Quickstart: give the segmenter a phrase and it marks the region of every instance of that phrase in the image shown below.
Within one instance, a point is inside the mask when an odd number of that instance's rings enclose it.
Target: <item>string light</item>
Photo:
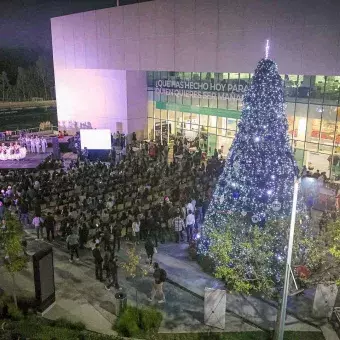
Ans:
[[[269,51],[270,47],[269,43],[269,39],[266,40],[265,55],[265,59],[268,59],[269,57]]]

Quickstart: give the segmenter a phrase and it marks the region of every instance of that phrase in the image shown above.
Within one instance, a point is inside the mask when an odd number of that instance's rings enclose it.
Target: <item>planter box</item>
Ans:
[[[331,316],[336,299],[338,291],[338,287],[334,284],[327,285],[323,284],[318,284],[316,290],[314,298],[313,309],[312,313],[313,317],[318,318],[330,318]]]

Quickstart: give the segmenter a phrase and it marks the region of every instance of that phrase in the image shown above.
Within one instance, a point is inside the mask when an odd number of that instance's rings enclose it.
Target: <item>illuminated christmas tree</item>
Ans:
[[[244,97],[242,113],[237,132],[229,153],[225,168],[218,181],[205,221],[200,242],[198,246],[199,253],[210,256],[215,261],[217,277],[224,277],[232,289],[247,292],[251,289],[270,290],[281,285],[286,254],[287,239],[292,205],[294,180],[298,174],[298,170],[287,135],[288,125],[284,109],[283,81],[278,73],[277,65],[271,59],[262,59],[258,64],[250,86]],[[306,235],[309,231],[308,224],[308,217],[300,200],[296,235],[293,261],[302,263],[307,252]]]

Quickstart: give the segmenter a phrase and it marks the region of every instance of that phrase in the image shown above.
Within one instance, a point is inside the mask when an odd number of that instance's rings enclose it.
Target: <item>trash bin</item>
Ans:
[[[122,292],[119,292],[115,294],[115,306],[116,316],[119,316],[123,311],[126,308],[127,304],[127,296],[126,294]]]

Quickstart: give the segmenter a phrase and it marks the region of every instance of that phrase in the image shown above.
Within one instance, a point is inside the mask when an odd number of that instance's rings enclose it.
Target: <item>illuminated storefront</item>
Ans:
[[[162,138],[170,142],[177,136],[185,137],[194,144],[199,145],[211,155],[215,148],[221,151],[226,156],[237,131],[237,125],[241,115],[243,94],[247,89],[252,75],[247,73],[208,73],[158,72],[148,72],[148,138],[153,139]],[[339,100],[340,76],[325,76],[283,75],[286,104],[286,111],[289,124],[289,134],[296,159],[300,167],[305,164],[310,170],[324,172],[328,175],[340,176],[340,124],[340,107]]]

